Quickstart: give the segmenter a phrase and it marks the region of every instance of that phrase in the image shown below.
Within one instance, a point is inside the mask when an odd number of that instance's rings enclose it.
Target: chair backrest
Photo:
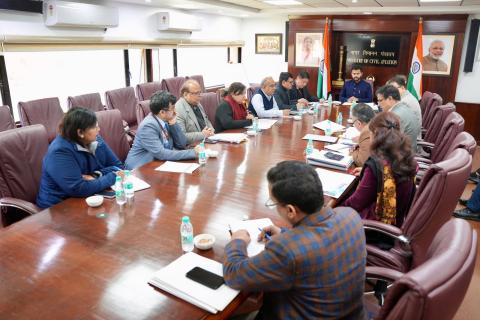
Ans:
[[[441,128],[438,136],[435,143],[435,146],[432,151],[430,159],[435,163],[443,160],[447,155],[448,150],[452,143],[459,133],[463,132],[465,122],[462,116],[456,112],[453,112],[448,115],[443,124]]]
[[[425,112],[422,116],[422,126],[426,129],[428,129],[433,119],[435,110],[438,106],[443,105],[443,100],[438,94],[434,93],[433,93],[431,98],[426,106]]]
[[[415,267],[424,262],[427,256],[427,250],[433,238],[443,224],[451,218],[452,213],[456,206],[457,202],[464,190],[471,170],[472,162],[472,157],[465,149],[455,149],[444,161],[431,165],[423,177],[405,221],[401,227],[403,233],[410,241],[410,249],[412,253],[411,267]]]
[[[140,126],[140,124],[143,120],[150,112],[150,100],[144,100],[146,101],[141,101],[137,104],[136,111],[137,122]]]
[[[127,138],[127,134],[124,129],[122,121],[122,116],[119,110],[106,110],[96,112],[99,128],[100,126],[100,135],[115,154],[120,160],[120,161],[124,162],[127,156],[130,149],[130,145]]]
[[[440,132],[443,125],[448,115],[455,111],[455,105],[449,102],[448,104],[435,107],[432,113],[432,119],[424,136],[424,140],[431,143],[436,143],[438,139],[441,139]]]
[[[42,171],[42,161],[48,149],[49,144],[47,132],[45,126],[38,124],[0,132],[0,164],[0,197],[13,197],[35,203],[40,183]]]
[[[15,128],[15,122],[12,116],[11,111],[9,106],[3,105],[4,106],[0,106],[0,131],[3,131]]]
[[[101,111],[105,109],[105,107],[101,101],[101,97],[99,93],[90,93],[88,94],[81,95],[75,96],[69,96],[68,99],[68,108],[70,109],[76,107],[80,107],[88,109],[94,112]]]
[[[218,100],[218,96],[216,93],[212,92],[208,92],[206,93],[202,93],[200,100],[200,103],[203,107],[208,118],[212,124],[213,125],[214,125],[215,117],[216,110],[219,104]]]
[[[206,88],[204,82],[203,75],[194,75],[186,77],[187,81],[189,79],[196,80],[199,84],[201,88],[201,92],[204,93],[206,92]]]
[[[137,126],[136,114],[135,112],[138,101],[135,95],[134,89],[131,87],[125,87],[127,88],[122,88],[105,92],[106,98],[107,108],[112,110],[117,109],[121,112],[122,118],[129,125],[131,129],[135,129]]]
[[[153,95],[154,94],[159,91],[162,90],[161,82],[147,82],[149,83],[144,83],[136,85],[136,90],[137,96],[139,101],[149,100]]]
[[[247,93],[247,97],[249,102],[250,102],[257,89],[260,88],[260,84],[251,84],[249,88],[248,86]]]
[[[477,246],[477,233],[473,231],[469,223],[461,219],[452,219],[439,230],[428,249],[425,262],[407,273],[394,283],[388,291],[384,305],[376,319],[400,320],[428,320],[453,319],[463,300],[471,280],[475,265]]]
[[[374,95],[374,81],[369,79],[364,80],[370,85],[372,93],[372,98]]]
[[[50,142],[56,137],[58,126],[63,118],[64,114],[57,97],[52,98],[48,98],[18,103],[18,107],[22,126],[34,125],[35,124],[40,124],[44,125],[47,131],[48,138]]]
[[[178,99],[181,97],[180,90],[181,92],[181,88],[186,80],[186,78],[184,77],[176,77],[172,78],[162,79],[161,86],[162,90],[166,90],[172,94]]]
[[[462,148],[468,151],[472,156],[473,157],[475,153],[477,145],[475,138],[470,134],[467,132],[463,131],[458,134],[449,146],[448,150],[447,151],[447,155],[448,155],[456,149],[458,148]]]
[[[422,96],[420,101],[419,102],[421,110],[422,119],[424,119],[424,114],[428,105],[430,104],[433,97],[433,93],[428,91],[425,91]]]

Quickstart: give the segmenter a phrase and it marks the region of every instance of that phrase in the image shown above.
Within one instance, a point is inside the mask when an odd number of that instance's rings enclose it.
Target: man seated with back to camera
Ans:
[[[263,304],[256,319],[364,319],[363,296],[366,256],[365,238],[362,223],[358,214],[352,208],[338,208],[334,210],[323,206],[324,202],[322,184],[315,170],[306,163],[298,161],[284,161],[271,168],[267,174],[270,199],[264,204],[271,209],[275,207],[278,214],[293,227],[289,229],[272,225],[264,228],[258,239],[252,239],[246,230],[239,230],[233,233],[231,240],[226,246],[223,273],[227,285],[239,290],[264,292]],[[247,246],[250,241],[263,241],[267,233],[271,238],[266,243],[264,251],[251,258],[247,256]]]
[[[307,87],[310,77],[308,71],[301,71],[297,76],[290,91],[290,100],[294,103],[300,103],[306,106],[310,102],[317,102],[320,100],[316,96],[312,96],[309,92]]]
[[[186,150],[186,138],[176,120],[175,104],[176,100],[175,96],[166,91],[158,91],[150,98],[150,108],[151,112],[141,123],[137,131],[133,145],[127,156],[126,165],[129,169],[134,169],[154,160],[168,160],[172,161],[179,160],[193,159],[197,158],[197,151],[193,149]]]
[[[340,100],[342,103],[347,102],[351,103],[358,102],[369,103],[373,101],[372,87],[368,82],[362,79],[363,74],[362,69],[360,65],[352,65],[351,72],[352,80],[346,81],[341,91],[340,96]]]
[[[261,118],[268,118],[277,117],[288,116],[290,111],[289,109],[284,110],[280,110],[278,106],[277,102],[274,96],[275,88],[275,82],[272,77],[265,77],[261,82],[261,87],[256,90],[249,104],[248,110],[255,116]]]

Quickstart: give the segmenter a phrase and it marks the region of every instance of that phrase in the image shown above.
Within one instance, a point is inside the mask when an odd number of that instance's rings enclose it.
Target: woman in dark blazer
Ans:
[[[230,129],[236,129],[251,125],[254,117],[252,114],[248,114],[246,109],[243,103],[245,98],[246,88],[242,83],[234,82],[229,87],[224,96],[224,100],[217,108],[215,118],[215,131],[219,132]]]

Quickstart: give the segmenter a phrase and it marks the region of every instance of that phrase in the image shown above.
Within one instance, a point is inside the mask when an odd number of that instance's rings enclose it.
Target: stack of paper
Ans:
[[[273,225],[272,221],[268,218],[262,218],[264,219],[259,219],[235,222],[230,224],[231,231],[234,232],[243,229],[247,230],[251,238],[251,242],[249,244],[247,248],[247,252],[249,257],[255,256],[259,253],[264,250],[265,246],[264,242],[258,242],[257,240],[258,236],[263,228],[267,226]]]
[[[338,142],[339,144],[343,144],[351,146],[354,146],[358,144],[352,141],[354,140],[344,138],[340,138]]]
[[[271,128],[278,120],[272,119],[258,119],[258,129],[261,130],[266,130]],[[244,128],[252,128],[252,126],[248,126]]]
[[[209,140],[216,141],[232,143],[241,143],[241,142],[246,140],[247,139],[247,135],[243,133],[219,133],[221,134],[216,134],[208,138]]]
[[[350,167],[353,162],[352,156],[342,155],[326,150],[319,151],[314,149],[312,154],[307,157],[308,163],[311,164],[325,167],[340,170],[346,171]],[[334,155],[341,156],[341,159],[337,160],[327,157],[327,152]]]
[[[314,141],[318,141],[332,143],[336,142],[338,138],[334,136],[326,136],[311,134],[307,134],[301,139],[307,140],[311,139]]]
[[[316,171],[319,176],[322,183],[323,190],[324,194],[325,194],[333,198],[339,198],[343,193],[355,179],[355,176],[348,174],[340,173],[328,170],[317,168]]]
[[[360,131],[359,131],[354,127],[349,127],[345,132],[343,135],[343,137],[347,139],[351,139],[360,135]]]
[[[344,153],[348,154],[351,147],[352,146],[344,144],[338,143],[337,144],[325,145],[325,147],[324,148],[329,150],[337,152]]]
[[[135,192],[146,189],[151,187],[150,185],[141,179],[135,176],[131,175],[130,178],[133,183],[133,188]],[[115,191],[115,185],[114,185],[110,187]]]
[[[324,131],[326,131],[326,130],[329,125],[332,133],[344,130],[345,128],[345,127],[329,120],[325,120],[318,123],[316,123],[313,125],[314,127]]]
[[[155,169],[157,171],[170,172],[183,173],[187,173],[192,174],[200,165],[197,163],[189,163],[179,162],[167,161]]]
[[[159,288],[196,306],[214,314],[223,310],[236,296],[240,292],[229,287],[224,284],[217,289],[211,289],[186,277],[186,273],[195,267],[199,267],[218,275],[223,276],[222,264],[213,260],[203,257],[192,252],[183,255],[165,267],[155,273],[149,283],[154,286]]]

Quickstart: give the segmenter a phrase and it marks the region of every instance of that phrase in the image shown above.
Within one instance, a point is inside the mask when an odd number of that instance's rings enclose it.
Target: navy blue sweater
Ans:
[[[37,196],[37,205],[41,208],[47,208],[56,204],[69,197],[87,197],[111,187],[115,182],[115,172],[124,166],[100,136],[97,136],[98,145],[95,151],[95,155],[85,150],[80,149],[77,144],[69,141],[58,135],[52,142],[49,147],[46,155],[43,160],[42,173],[39,192]],[[88,181],[83,179],[81,175],[92,175],[96,170],[103,174],[95,180]]]

